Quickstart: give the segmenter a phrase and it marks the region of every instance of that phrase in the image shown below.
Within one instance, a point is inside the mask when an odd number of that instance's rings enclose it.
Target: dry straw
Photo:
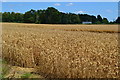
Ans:
[[[11,64],[23,67],[34,67],[37,71],[40,74],[44,74],[44,77],[61,78],[117,78],[118,76],[118,33],[106,33],[102,32],[98,34],[96,29],[100,28],[99,29],[99,30],[104,31],[108,30],[109,31],[117,31],[117,25],[46,25],[28,24],[4,23],[3,26],[3,58]],[[90,32],[86,30],[90,30],[95,32]]]

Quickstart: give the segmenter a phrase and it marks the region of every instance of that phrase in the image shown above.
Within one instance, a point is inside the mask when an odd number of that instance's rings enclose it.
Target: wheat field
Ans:
[[[42,74],[47,78],[117,78],[119,77],[118,72],[119,72],[118,68],[118,60],[119,62],[118,55],[118,51],[119,47],[118,42],[119,38],[118,36],[119,34],[118,25],[72,25],[42,24],[34,24],[14,23],[2,23],[2,51],[3,59],[10,63],[9,64],[21,67],[31,68],[35,68],[38,74]]]

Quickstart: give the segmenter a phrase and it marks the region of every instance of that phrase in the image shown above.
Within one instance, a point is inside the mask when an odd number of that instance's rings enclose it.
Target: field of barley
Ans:
[[[27,68],[33,68],[35,69],[37,74],[43,75],[46,78],[117,78],[119,77],[118,62],[118,51],[119,47],[118,42],[118,38],[119,32],[118,25],[71,25],[41,24],[34,24],[14,23],[2,23],[2,54],[3,59],[13,66],[17,66]]]

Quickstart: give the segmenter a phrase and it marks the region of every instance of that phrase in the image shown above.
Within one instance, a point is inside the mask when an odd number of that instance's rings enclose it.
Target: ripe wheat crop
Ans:
[[[118,42],[118,33],[119,35],[118,25],[59,25],[39,24],[29,24],[7,23],[3,23],[3,31],[2,35],[3,41],[3,47],[2,45],[3,51],[3,59],[5,59],[10,64],[23,67],[34,67],[37,71],[39,74],[43,73],[45,77],[60,78],[117,78],[118,76],[118,47],[119,49]]]

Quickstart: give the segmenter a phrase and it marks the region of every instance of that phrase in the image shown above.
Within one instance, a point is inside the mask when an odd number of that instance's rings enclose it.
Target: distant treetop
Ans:
[[[21,13],[9,12],[0,13],[1,15],[2,13],[2,22],[11,22],[26,23],[30,23],[45,24],[82,24],[84,22],[92,22],[92,24],[101,24],[116,23],[120,23],[120,18],[119,16],[117,20],[113,22],[109,22],[107,18],[102,18],[99,14],[97,17],[93,15],[83,14],[66,13],[61,12],[56,9],[53,7],[49,7],[45,10],[35,10],[31,9],[31,10],[24,13],[25,14]]]

